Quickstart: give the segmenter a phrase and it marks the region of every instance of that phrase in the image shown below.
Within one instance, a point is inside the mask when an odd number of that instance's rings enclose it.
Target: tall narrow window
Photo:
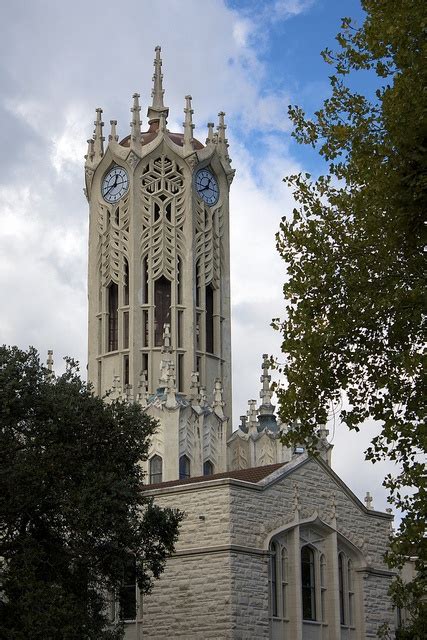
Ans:
[[[129,348],[129,312],[127,311],[123,313],[123,348],[125,349]]]
[[[142,356],[142,372],[144,372],[145,370],[146,374],[147,380],[149,380],[149,360],[148,353],[143,353]]]
[[[282,616],[286,619],[288,616],[288,596],[287,592],[288,588],[288,559],[287,550],[284,546],[281,553],[281,572],[282,594]]]
[[[111,282],[108,288],[108,351],[114,351],[118,349],[118,287],[116,283]]]
[[[301,569],[302,591],[302,610],[304,620],[316,620],[315,578],[314,552],[308,545],[301,548]]]
[[[123,359],[123,376],[124,386],[129,385],[130,380],[129,373],[129,357],[127,354]]]
[[[213,318],[214,310],[214,293],[211,285],[206,286],[206,311],[205,315],[206,325],[206,350],[209,354],[214,352],[214,316]]]
[[[196,265],[195,279],[196,295],[196,307],[200,307],[200,269],[199,262],[197,262]]]
[[[206,476],[213,475],[214,471],[214,467],[211,461],[209,460],[208,460],[204,462],[203,469],[203,475]]]
[[[181,281],[183,273],[182,272],[182,262],[179,256],[177,259],[177,304],[182,304],[182,285]]]
[[[161,483],[162,481],[162,458],[158,455],[154,455],[149,462],[149,468],[150,484]]]
[[[128,261],[125,257],[124,260],[124,276],[123,297],[123,304],[125,305],[129,305],[129,265]]]
[[[270,545],[270,601],[271,613],[273,617],[277,617],[278,613],[278,600],[277,577],[277,544],[273,541]]]
[[[184,390],[184,375],[183,371],[184,365],[184,354],[178,354],[177,357],[177,386],[178,392],[183,392]]]
[[[185,455],[184,455],[180,457],[179,462],[179,479],[185,479],[190,477],[190,462],[189,458]]]
[[[196,313],[196,349],[199,350],[201,349],[201,334],[200,336],[201,330],[201,315],[200,313]]]
[[[143,259],[142,264],[142,304],[148,304],[148,258],[147,256]]]
[[[170,324],[171,287],[171,284],[169,280],[162,276],[155,283],[155,346],[161,346],[163,342],[163,332],[165,324]]]
[[[142,313],[142,343],[143,347],[147,347],[149,346],[149,342],[148,321],[148,310],[143,310]]]
[[[120,619],[129,621],[136,619],[137,607],[137,594],[135,558],[133,556],[129,556],[123,568],[123,579],[119,594],[120,615]]]
[[[177,313],[177,346],[182,348],[183,344],[183,310],[178,310]]]

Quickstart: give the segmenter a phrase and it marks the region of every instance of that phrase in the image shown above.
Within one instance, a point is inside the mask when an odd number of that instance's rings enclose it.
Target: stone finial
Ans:
[[[170,325],[166,322],[163,327],[163,341],[161,351],[163,355],[160,365],[160,373],[159,384],[160,388],[166,388],[168,384],[169,374],[169,368],[171,361],[172,348],[171,343]]]
[[[248,432],[254,434],[258,432],[257,413],[256,402],[257,401],[253,399],[248,401],[248,410],[247,414],[248,418],[247,425],[248,423]]]
[[[141,407],[144,409],[148,406],[148,385],[147,376],[148,372],[145,370],[140,372],[140,376],[138,385],[138,389],[137,400]]]
[[[110,131],[109,138],[109,142],[118,142],[119,137],[116,132],[117,120],[110,120],[111,129]]]
[[[148,109],[147,115],[149,119],[149,123],[159,120],[162,114],[166,120],[169,112],[168,108],[164,106],[163,98],[164,94],[163,83],[163,76],[161,72],[162,62],[160,54],[161,50],[161,46],[156,46],[155,51],[154,68],[152,98],[152,104]]]
[[[296,483],[294,483],[294,489],[293,506],[295,518],[298,519],[300,514],[301,508],[299,493],[298,487]]]
[[[334,520],[335,522],[337,513],[336,496],[335,492],[333,492],[331,498],[331,515],[333,522]]]
[[[219,123],[217,127],[217,147],[220,154],[229,161],[230,161],[228,153],[228,141],[225,135],[226,126],[224,119],[226,113],[222,111],[218,113]]]
[[[248,429],[247,426],[247,416],[245,415],[241,415],[240,418],[241,423],[239,427],[241,431],[245,432],[246,433]]]
[[[269,359],[267,354],[263,354],[262,370],[263,372],[260,379],[262,386],[260,393],[261,403],[260,411],[265,413],[267,409],[270,412],[275,409],[271,403],[273,393],[270,386],[271,381],[271,377],[269,374]]]
[[[130,110],[132,114],[132,119],[130,125],[131,129],[130,146],[133,151],[140,155],[142,147],[142,142],[141,125],[140,114],[141,108],[139,102],[140,94],[134,92],[133,97],[133,105]]]
[[[367,509],[373,509],[373,499],[369,491],[367,491],[364,500]]]
[[[101,160],[104,154],[104,144],[103,129],[104,123],[102,120],[102,114],[103,110],[100,108],[96,108],[96,118],[94,122],[94,132],[93,137],[94,143],[93,147],[94,153],[94,161],[97,162]]]
[[[177,390],[175,382],[175,367],[173,362],[169,361],[168,366],[167,373],[166,396],[166,407],[170,409],[175,408],[177,405],[176,396]]]
[[[111,399],[114,400],[118,399],[122,397],[122,390],[120,382],[120,376],[115,374],[113,377],[113,381],[110,396]]]
[[[134,399],[133,394],[133,390],[132,385],[128,383],[128,384],[125,385],[124,394],[124,396],[126,400],[128,403],[132,403]]]
[[[193,148],[192,144],[193,136],[194,125],[192,121],[192,116],[194,112],[191,106],[191,102],[192,98],[189,94],[185,98],[186,102],[186,106],[184,109],[185,116],[185,120],[183,124],[184,129],[183,146],[184,154],[193,153]]]
[[[208,134],[206,140],[206,145],[214,144],[214,123],[210,122],[207,124],[208,130]]]
[[[221,381],[218,377],[217,379],[216,377],[214,385],[214,391],[213,402],[212,406],[214,411],[220,418],[224,418],[223,408],[224,404],[223,399],[223,389]]]
[[[170,325],[166,322],[163,327],[163,342],[162,347],[161,349],[162,353],[172,353],[171,340]]]
[[[91,138],[87,140],[88,146],[88,150],[86,155],[84,156],[86,161],[85,166],[87,167],[93,164],[95,152],[94,151],[94,140],[95,139]]]
[[[53,366],[54,362],[53,357],[53,350],[48,350],[47,361],[46,360],[47,368],[49,373],[49,377],[53,377],[55,375],[54,373]]]
[[[200,399],[199,378],[199,374],[196,370],[191,373],[191,382],[190,387],[191,405],[194,406],[200,406]]]
[[[200,405],[201,407],[205,407],[207,403],[207,397],[206,390],[205,386],[200,386]]]

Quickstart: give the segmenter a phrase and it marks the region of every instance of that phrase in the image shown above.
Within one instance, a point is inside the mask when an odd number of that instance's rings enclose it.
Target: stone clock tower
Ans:
[[[154,414],[161,410],[162,425],[152,453],[162,459],[162,480],[204,469],[225,470],[226,460],[225,446],[232,429],[223,414],[231,415],[230,272],[229,239],[229,190],[234,174],[228,154],[225,134],[224,113],[220,112],[217,129],[210,122],[205,145],[193,137],[191,97],[185,97],[183,132],[173,133],[167,127],[168,108],[164,106],[160,50],[157,46],[154,64],[152,103],[148,108],[148,129],[141,130],[139,95],[134,93],[130,134],[119,142],[114,120],[105,146],[101,108],[97,110],[94,135],[89,141],[85,167],[86,193],[90,208],[89,243],[89,379],[98,395],[102,396],[108,391],[137,401]],[[209,439],[201,433],[199,443],[195,442],[197,427],[190,438],[181,425],[197,424],[200,432],[201,418],[205,428],[210,416],[221,423],[218,446],[209,452]],[[165,473],[170,464],[165,458],[173,457],[172,467]]]

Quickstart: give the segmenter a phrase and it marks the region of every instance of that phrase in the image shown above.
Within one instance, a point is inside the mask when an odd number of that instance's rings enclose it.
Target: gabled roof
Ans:
[[[286,463],[277,463],[263,466],[237,470],[209,475],[210,476],[197,476],[179,480],[175,480],[154,484],[144,485],[143,488],[147,490],[171,487],[183,485],[192,484],[222,479],[234,479],[244,481],[255,484],[262,480],[281,467]]]

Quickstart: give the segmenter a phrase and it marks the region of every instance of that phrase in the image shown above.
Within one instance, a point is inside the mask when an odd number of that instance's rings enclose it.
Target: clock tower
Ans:
[[[229,190],[234,174],[230,164],[223,112],[219,113],[218,127],[209,122],[205,145],[193,136],[191,95],[185,98],[183,131],[171,132],[167,126],[168,108],[164,105],[161,66],[160,47],[155,48],[152,102],[148,109],[148,126],[142,132],[139,95],[134,93],[129,135],[120,140],[113,119],[106,146],[101,109],[97,109],[93,139],[89,140],[85,166],[86,194],[89,204],[89,332],[88,377],[98,395],[103,396],[108,392],[139,402],[162,422],[152,453],[163,460],[162,480],[176,478],[187,458],[192,471],[201,473],[206,462],[216,470],[224,470],[226,463],[225,443],[231,432],[231,426],[225,415],[231,416],[230,260],[229,249]],[[209,440],[203,432],[210,417],[220,422],[219,444],[209,453]],[[183,432],[182,423],[201,425],[201,418],[204,425],[199,443],[195,442],[196,426],[192,436]],[[170,464],[164,459],[170,454],[175,461]]]

